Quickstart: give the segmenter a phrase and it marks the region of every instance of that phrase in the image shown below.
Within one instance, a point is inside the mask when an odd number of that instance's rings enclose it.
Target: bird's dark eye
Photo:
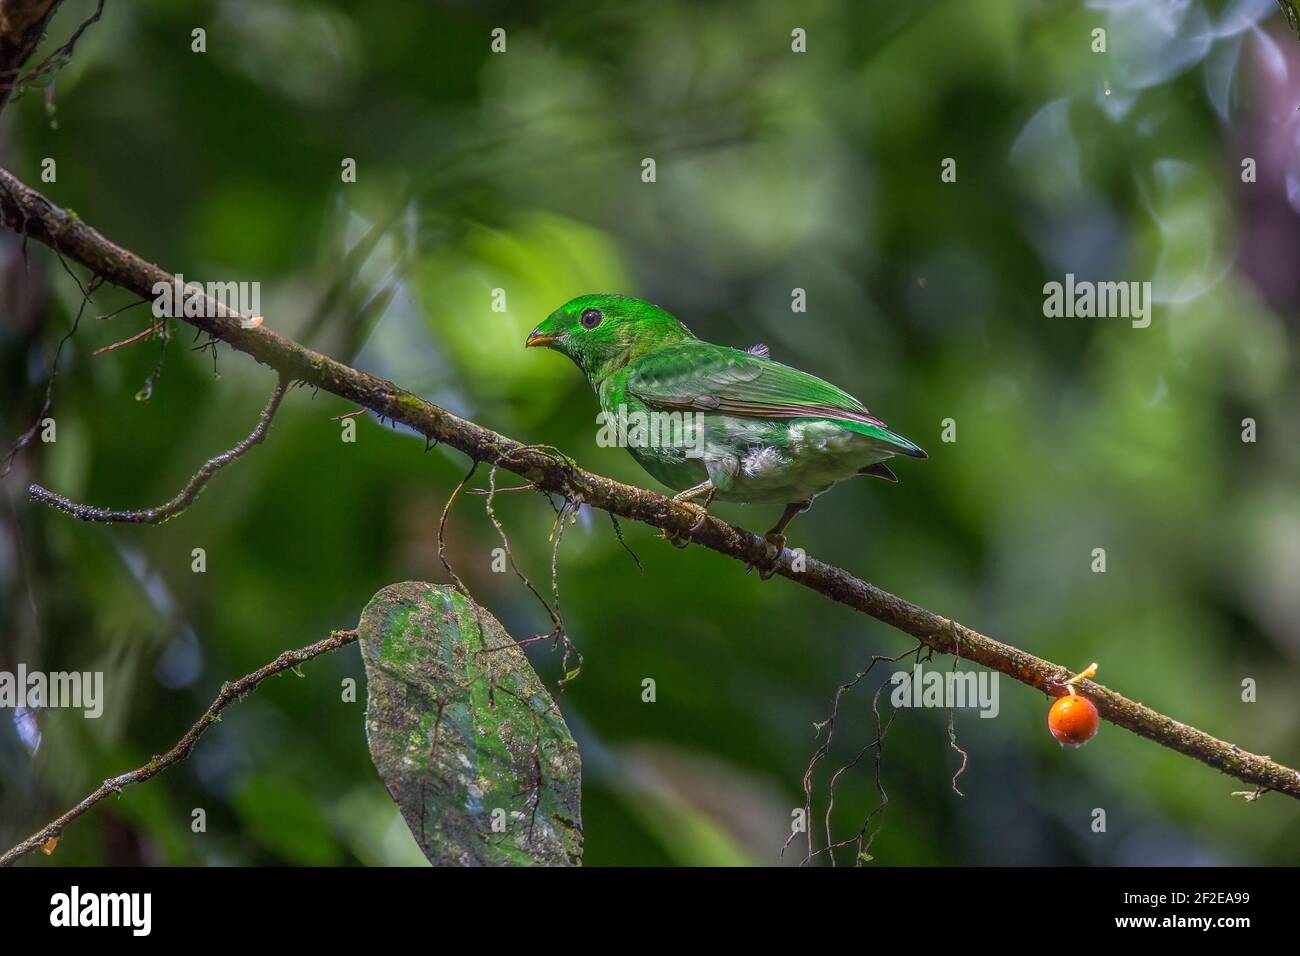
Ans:
[[[599,325],[603,318],[602,312],[594,309],[588,309],[583,312],[580,318],[581,325],[587,329],[592,329]]]

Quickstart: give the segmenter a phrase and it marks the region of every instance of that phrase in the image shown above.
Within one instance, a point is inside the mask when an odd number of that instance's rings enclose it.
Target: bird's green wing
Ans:
[[[869,413],[860,401],[835,386],[809,374],[757,355],[703,342],[692,342],[655,351],[634,361],[626,369],[626,390],[648,405],[672,410],[689,410],[753,418],[786,419],[819,418],[833,420],[850,429],[898,447],[901,454],[925,455],[916,445],[889,431],[884,422]]]

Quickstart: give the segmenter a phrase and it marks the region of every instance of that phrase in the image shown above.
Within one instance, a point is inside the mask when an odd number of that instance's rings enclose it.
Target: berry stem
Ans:
[[[1077,695],[1078,693],[1074,683],[1084,679],[1090,679],[1098,672],[1098,664],[1093,661],[1087,668],[1068,679],[1065,686],[1071,695]]]

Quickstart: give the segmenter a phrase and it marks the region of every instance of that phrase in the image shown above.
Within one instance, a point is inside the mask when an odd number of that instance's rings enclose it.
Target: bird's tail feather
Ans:
[[[892,453],[920,459],[928,459],[928,454],[913,442],[883,427],[853,421],[837,420],[836,423],[842,427],[874,439],[888,446]]]

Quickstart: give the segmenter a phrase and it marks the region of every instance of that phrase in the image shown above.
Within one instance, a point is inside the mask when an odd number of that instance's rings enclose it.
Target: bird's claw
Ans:
[[[674,499],[679,504],[699,514],[698,519],[684,535],[672,533],[665,529],[662,533],[663,537],[676,548],[685,549],[691,542],[691,538],[702,530],[710,516],[706,508],[688,501],[678,499]]]
[[[662,532],[662,537],[677,549],[685,549],[691,543],[688,537],[683,536],[671,533],[666,530]]]
[[[760,580],[768,580],[776,574],[780,567],[780,562],[786,543],[785,535],[770,531],[764,538],[768,546],[766,558],[761,564],[751,564],[747,566],[747,572],[757,567]]]

